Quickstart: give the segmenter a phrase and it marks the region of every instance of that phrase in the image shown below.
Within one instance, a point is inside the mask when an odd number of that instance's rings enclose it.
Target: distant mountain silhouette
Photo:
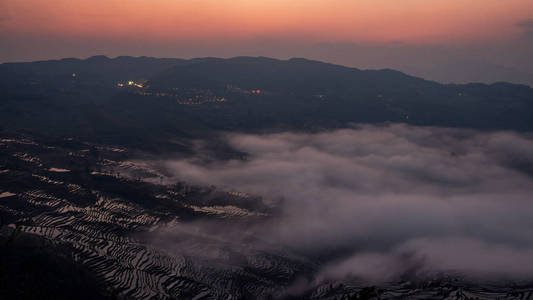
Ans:
[[[95,56],[84,60],[73,58],[67,58],[59,60],[41,61],[25,63],[5,63],[0,65],[0,73],[4,82],[6,78],[10,81],[17,80],[22,80],[30,78],[52,79],[54,78],[69,77],[73,74],[77,74],[95,80],[112,82],[124,78],[150,77],[174,65],[186,62],[185,60],[177,59],[162,59],[147,57],[138,57],[138,58],[123,56],[112,59],[105,56]]]
[[[438,87],[437,83],[427,81],[406,75],[400,72],[392,70],[363,70],[299,58],[295,58],[285,61],[262,57],[238,57],[230,59],[206,59],[193,64],[181,64],[163,72],[151,80],[151,84],[156,87],[184,86],[209,88],[226,84],[234,84],[246,88],[260,87],[277,92],[296,92],[305,94],[328,93],[347,93],[360,91],[360,89],[378,91],[394,88],[408,87],[413,88],[425,88]]]
[[[358,122],[403,122],[418,125],[425,125],[493,129],[533,130],[533,90],[527,86],[506,83],[484,84],[445,85],[415,77],[393,70],[363,70],[299,58],[280,60],[263,57],[172,59],[97,56],[83,60],[70,58],[61,60],[26,63],[9,63],[0,65],[0,126],[6,130],[28,130],[36,133],[61,136],[76,135],[120,143],[143,143],[148,140],[193,136],[224,130],[246,131],[287,129],[310,130],[341,127]],[[128,86],[129,82],[143,82],[138,87]]]

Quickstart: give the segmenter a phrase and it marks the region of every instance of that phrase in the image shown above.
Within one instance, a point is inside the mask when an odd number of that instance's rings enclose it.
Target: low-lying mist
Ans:
[[[311,134],[289,132],[263,135],[229,134],[225,137],[231,147],[247,154],[246,159],[219,161],[206,163],[196,159],[170,160],[158,163],[173,175],[171,179],[245,192],[262,196],[266,202],[278,207],[275,214],[257,226],[242,228],[242,232],[260,237],[267,245],[296,251],[317,259],[321,266],[315,277],[317,281],[341,279],[353,276],[372,281],[394,280],[404,275],[417,275],[445,272],[458,272],[478,278],[524,278],[533,274],[533,138],[525,134],[509,132],[484,132],[462,129],[420,127],[395,124],[384,126],[357,125],[352,128]],[[221,222],[216,227],[228,233],[234,243],[239,243],[239,229],[224,230]]]

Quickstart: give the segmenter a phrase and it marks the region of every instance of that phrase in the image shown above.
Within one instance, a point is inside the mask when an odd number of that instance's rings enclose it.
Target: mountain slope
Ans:
[[[404,122],[409,124],[490,129],[533,130],[533,89],[526,86],[505,83],[491,84],[444,85],[414,77],[392,70],[362,70],[303,59],[279,60],[261,57],[239,57],[230,59],[204,58],[192,60],[120,57],[112,59],[105,57],[93,57],[86,60],[68,59],[53,61],[0,65],[0,128],[11,131],[27,130],[39,134],[58,136],[77,136],[109,143],[146,145],[171,139],[207,135],[219,131],[312,130],[342,127],[350,123]]]

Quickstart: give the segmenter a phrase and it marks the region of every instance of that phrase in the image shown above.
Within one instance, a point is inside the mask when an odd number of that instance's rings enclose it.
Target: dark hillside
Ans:
[[[25,130],[37,134],[56,136],[78,136],[95,141],[133,146],[154,145],[173,139],[188,139],[224,131],[314,130],[343,127],[351,123],[402,122],[417,125],[460,127],[493,130],[505,129],[524,131],[533,130],[533,89],[526,86],[503,83],[491,84],[444,85],[414,77],[392,70],[363,70],[303,59],[279,60],[261,57],[240,57],[229,59],[205,58],[192,60],[120,57],[112,59],[101,56],[84,60],[68,59],[30,63],[0,64],[0,129],[11,131]]]

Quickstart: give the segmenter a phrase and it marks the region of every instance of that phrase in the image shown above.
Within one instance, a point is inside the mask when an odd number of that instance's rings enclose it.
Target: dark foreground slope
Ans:
[[[99,281],[94,274],[85,266],[73,260],[71,256],[73,250],[67,245],[60,245],[52,243],[48,239],[38,236],[21,232],[19,228],[2,227],[0,235],[0,298],[7,299],[113,299],[112,294],[107,292],[104,283]]]
[[[283,247],[265,247],[265,237],[252,234],[242,228],[253,228],[274,215],[276,209],[264,205],[261,199],[247,194],[223,191],[212,187],[191,186],[181,183],[166,185],[160,184],[158,171],[132,159],[130,150],[122,148],[113,148],[76,139],[50,139],[21,135],[9,135],[0,139],[0,283],[0,298],[5,299],[102,299],[115,297],[119,299],[533,299],[533,285],[530,281],[518,282],[477,283],[451,275],[419,277],[413,274],[400,280],[376,285],[357,279],[313,281],[323,262],[316,257]],[[207,228],[201,224],[213,224]]]
[[[188,60],[122,57],[111,59],[104,57],[94,57],[86,60],[69,59],[57,61],[0,65],[0,127],[7,131],[27,130],[36,133],[59,136],[81,136],[88,139],[122,144],[141,145],[147,142],[166,141],[170,138],[188,138],[218,131],[252,131],[278,129],[310,130],[342,127],[351,122],[361,123],[404,122],[412,124],[493,129],[533,130],[533,89],[526,86],[503,83],[493,84],[444,85],[409,76],[393,70],[361,70],[302,59],[281,60],[245,57],[226,59],[209,58]]]

